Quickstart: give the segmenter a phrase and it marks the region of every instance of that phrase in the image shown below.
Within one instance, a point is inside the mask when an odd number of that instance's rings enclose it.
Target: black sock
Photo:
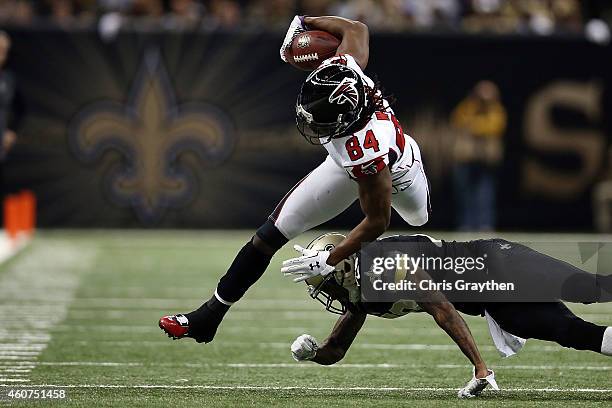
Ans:
[[[220,280],[215,293],[210,299],[196,310],[185,315],[189,322],[189,336],[195,338],[198,343],[203,342],[207,343],[213,340],[219,325],[232,304],[239,300],[254,283],[262,276],[270,262],[272,255],[267,255],[255,247],[252,238],[238,253],[226,273]],[[269,220],[257,230],[257,236],[269,246],[275,252],[288,241],[274,225],[273,221]]]
[[[189,336],[194,338],[199,342],[207,343],[212,341],[220,324],[230,306],[223,302],[233,303],[240,299],[252,284],[256,282],[262,275],[270,262],[271,256],[265,255],[254,247],[250,240],[239,252],[227,272],[221,279],[218,285],[216,293],[205,303],[197,309],[185,315],[189,322]],[[224,301],[220,301],[217,296]]]
[[[210,319],[212,318],[220,322],[228,310],[230,306],[224,304],[218,301],[218,299],[214,296],[193,312],[184,314],[187,318],[191,327],[196,330],[204,324],[211,324]]]
[[[272,257],[263,253],[258,249],[249,241],[238,253],[225,275],[221,278],[217,287],[217,295],[223,300],[227,302],[233,303],[239,300],[254,283],[262,276],[270,262]]]

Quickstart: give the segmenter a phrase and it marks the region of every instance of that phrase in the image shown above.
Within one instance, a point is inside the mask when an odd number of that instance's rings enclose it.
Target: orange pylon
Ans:
[[[36,219],[36,202],[35,195],[30,191],[23,191],[18,194],[13,194],[6,197],[4,201],[4,228],[11,239],[14,239],[21,235],[31,235],[35,229]]]

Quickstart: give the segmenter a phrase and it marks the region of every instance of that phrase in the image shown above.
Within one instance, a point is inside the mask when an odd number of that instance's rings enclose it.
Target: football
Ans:
[[[307,31],[296,36],[287,52],[287,59],[289,63],[299,69],[307,71],[311,71],[318,67],[324,60],[335,55],[340,42],[335,36],[323,31]]]

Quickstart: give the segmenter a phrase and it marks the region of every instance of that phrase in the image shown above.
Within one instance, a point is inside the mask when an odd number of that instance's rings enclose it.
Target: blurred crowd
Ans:
[[[232,28],[244,26],[278,28],[286,26],[294,14],[321,15],[339,15],[365,22],[374,30],[390,30],[394,31],[411,30],[449,30],[474,32],[529,33],[545,34],[582,32],[591,21],[608,25],[612,19],[612,3],[608,0],[87,0],[86,0],[0,0],[0,24],[9,25],[53,24],[79,26],[91,25],[105,20],[109,25],[151,24],[169,28]]]

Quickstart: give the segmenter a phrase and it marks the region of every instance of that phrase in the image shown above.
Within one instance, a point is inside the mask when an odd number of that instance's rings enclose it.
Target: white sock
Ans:
[[[601,353],[608,356],[612,356],[612,327],[607,327],[607,328],[604,333],[602,343],[601,349]]]
[[[230,306],[234,304],[234,302],[229,302],[221,298],[217,291],[218,290],[215,290],[214,295],[219,302],[227,306]]]

